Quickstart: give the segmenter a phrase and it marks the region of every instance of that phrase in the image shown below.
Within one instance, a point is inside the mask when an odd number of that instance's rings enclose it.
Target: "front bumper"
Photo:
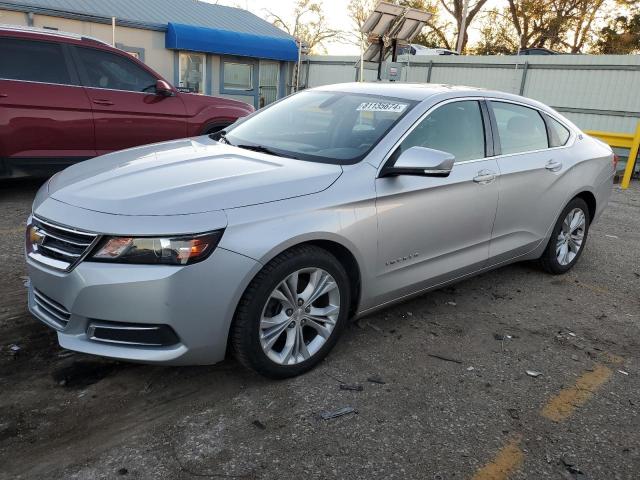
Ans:
[[[151,265],[135,265],[83,262],[70,272],[57,271],[28,259],[27,263],[31,284],[29,290],[29,309],[35,317],[57,330],[60,345],[71,350],[118,359],[140,362],[174,365],[212,364],[224,359],[228,333],[237,303],[248,284],[261,267],[259,263],[245,256],[218,247],[209,258],[199,263],[182,267]],[[166,325],[174,331],[179,340],[171,346],[151,346],[107,343],[91,338],[90,326],[102,322],[117,322],[121,324],[150,325]],[[54,303],[50,311],[57,312],[55,306],[69,314],[65,322],[58,322],[42,306],[42,298]],[[35,294],[41,295],[37,303]]]

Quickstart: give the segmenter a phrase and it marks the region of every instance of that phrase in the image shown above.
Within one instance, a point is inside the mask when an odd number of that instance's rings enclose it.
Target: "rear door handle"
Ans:
[[[546,163],[545,168],[550,171],[555,172],[559,171],[562,167],[562,163],[554,160],[550,160]]]
[[[2,93],[0,93],[0,98],[7,98],[8,96],[8,94]]]
[[[114,105],[114,103],[108,100],[104,99],[94,99],[93,102],[95,104],[106,106]]]
[[[476,183],[483,184],[487,184],[492,182],[495,180],[496,176],[495,172],[493,172],[489,170],[482,170],[478,172],[478,174],[472,180]]]

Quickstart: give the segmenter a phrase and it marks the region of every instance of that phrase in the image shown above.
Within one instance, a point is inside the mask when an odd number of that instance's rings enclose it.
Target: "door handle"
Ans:
[[[477,173],[477,174],[478,175],[473,178],[474,183],[484,184],[488,184],[494,181],[496,177],[496,173],[489,170],[482,170]]]
[[[0,98],[7,98],[8,96],[8,94],[2,93],[0,93]]]
[[[559,171],[562,167],[562,163],[554,160],[550,160],[546,163],[545,168],[550,171],[555,172]]]
[[[106,106],[114,105],[114,103],[108,100],[104,99],[94,99],[93,102],[95,104]]]

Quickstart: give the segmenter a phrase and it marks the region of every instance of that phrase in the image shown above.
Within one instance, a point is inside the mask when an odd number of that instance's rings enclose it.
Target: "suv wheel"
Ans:
[[[231,343],[237,357],[241,363],[263,375],[275,378],[284,378],[298,375],[311,369],[328,354],[335,344],[347,321],[350,299],[349,280],[344,268],[336,258],[325,250],[312,246],[300,246],[284,252],[266,265],[248,287],[237,309],[231,331]]]
[[[590,223],[589,210],[585,201],[580,198],[574,198],[564,209],[557,221],[546,249],[539,261],[543,269],[552,274],[563,274],[573,267],[583,252],[586,242]]]

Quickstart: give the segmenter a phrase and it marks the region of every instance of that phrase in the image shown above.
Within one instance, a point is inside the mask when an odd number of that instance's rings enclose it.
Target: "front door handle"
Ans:
[[[2,93],[0,93],[0,98],[7,98],[8,96],[8,94]]]
[[[477,174],[478,175],[473,178],[474,183],[484,184],[488,184],[494,181],[496,177],[496,176],[495,172],[488,170],[482,170],[477,173]]]
[[[103,99],[94,99],[92,103],[105,106],[110,106],[115,104],[109,100]]]
[[[562,167],[562,163],[554,160],[550,160],[546,163],[545,168],[550,171],[555,172],[559,171]]]

